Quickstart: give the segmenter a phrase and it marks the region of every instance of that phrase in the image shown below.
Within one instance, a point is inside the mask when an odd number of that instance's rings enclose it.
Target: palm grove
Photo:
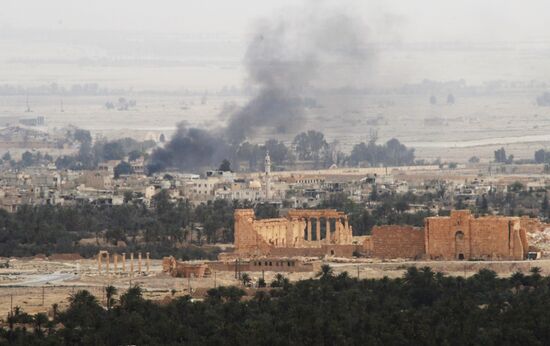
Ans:
[[[323,266],[318,279],[310,279],[291,283],[280,276],[267,288],[246,291],[239,287],[221,287],[210,289],[204,301],[193,301],[189,296],[175,297],[167,303],[160,304],[143,298],[141,289],[136,286],[120,293],[113,287],[107,287],[101,302],[87,291],[79,291],[71,296],[69,306],[64,312],[54,305],[52,320],[43,314],[29,315],[17,308],[8,316],[6,325],[0,332],[0,342],[18,345],[44,344],[117,345],[125,344],[254,345],[431,345],[507,345],[518,344],[545,345],[550,337],[550,278],[542,276],[539,268],[534,268],[527,275],[519,272],[508,278],[500,278],[492,271],[485,269],[470,277],[447,277],[428,268],[409,268],[403,277],[395,279],[359,279],[344,272],[337,274],[328,266]]]

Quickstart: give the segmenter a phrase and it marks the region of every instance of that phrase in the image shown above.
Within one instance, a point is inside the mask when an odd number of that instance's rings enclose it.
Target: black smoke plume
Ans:
[[[188,128],[184,123],[180,123],[176,132],[164,148],[160,148],[154,151],[148,167],[150,173],[152,173],[170,168],[185,170],[193,170],[203,167],[207,167],[220,162],[226,157],[230,157],[231,151],[225,140],[206,130],[195,128]]]
[[[304,125],[307,106],[315,98],[318,91],[329,91],[361,85],[364,70],[373,59],[366,43],[367,29],[358,18],[333,8],[320,8],[314,6],[314,11],[311,7],[298,9],[289,13],[267,19],[257,25],[245,56],[248,78],[248,82],[254,91],[254,95],[248,103],[234,110],[227,118],[227,123],[222,129],[209,132],[204,130],[180,128],[165,148],[156,151],[152,156],[151,162],[154,170],[170,167],[192,170],[206,166],[218,165],[220,158],[220,154],[248,139],[252,138],[259,129],[277,133],[299,132]]]

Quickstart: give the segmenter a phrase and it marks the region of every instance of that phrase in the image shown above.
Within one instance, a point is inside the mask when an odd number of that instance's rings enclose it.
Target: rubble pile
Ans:
[[[545,228],[545,229],[539,232],[527,233],[528,238],[528,242],[531,246],[535,247],[544,253],[550,253],[550,228]]]

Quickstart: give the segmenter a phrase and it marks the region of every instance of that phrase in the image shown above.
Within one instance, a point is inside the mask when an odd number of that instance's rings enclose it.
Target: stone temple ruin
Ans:
[[[542,225],[538,219],[498,216],[475,217],[467,210],[455,210],[448,216],[426,218],[424,228],[396,225],[378,226],[374,227],[370,236],[354,237],[346,215],[335,210],[290,210],[285,218],[257,220],[252,209],[235,210],[235,252],[230,256],[242,258],[281,257],[303,256],[308,257],[321,257],[325,256],[350,257],[358,253],[371,257],[385,259],[399,258],[443,260],[524,260],[529,252],[527,232],[534,232]]]
[[[424,228],[405,226],[377,226],[373,228],[371,238],[372,242],[371,251],[372,257],[385,259],[398,258],[444,260],[520,260],[525,259],[529,251],[527,232],[532,230],[533,219],[515,217],[495,216],[475,217],[467,210],[455,210],[448,216],[426,218]]]
[[[314,257],[316,256],[333,255],[341,257],[351,257],[353,253],[358,247],[362,247],[363,237],[352,237],[352,229],[345,214],[332,209],[320,210],[289,210],[287,217],[271,219],[257,220],[252,209],[241,209],[235,211],[235,255],[242,257],[275,256],[275,257],[308,256]]]

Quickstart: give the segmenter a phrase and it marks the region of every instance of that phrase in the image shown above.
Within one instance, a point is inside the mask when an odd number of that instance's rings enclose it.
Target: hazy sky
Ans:
[[[0,70],[6,82],[21,84],[33,82],[63,82],[93,81],[115,85],[163,87],[219,87],[225,85],[239,85],[246,77],[241,65],[250,36],[259,21],[278,15],[298,15],[317,6],[336,7],[361,18],[368,28],[368,40],[372,43],[391,43],[401,51],[380,54],[379,68],[373,72],[373,78],[398,83],[425,79],[465,79],[476,82],[491,79],[550,79],[550,30],[547,22],[550,11],[550,0],[513,1],[497,0],[367,0],[363,1],[341,0],[336,1],[290,0],[265,1],[249,0],[162,0],[154,1],[132,0],[1,0],[0,5]],[[216,68],[210,70],[203,66],[176,71],[160,70],[146,70],[142,67],[110,70],[94,66],[88,70],[81,68],[82,59],[128,59],[161,59],[199,63],[216,61]],[[59,61],[73,61],[73,65],[61,66]],[[180,73],[187,78],[173,78]],[[458,44],[462,52],[454,52]],[[32,66],[20,62],[33,61]]]
[[[404,29],[401,33],[404,38],[418,41],[445,40],[466,40],[494,38],[500,40],[517,40],[549,37],[547,20],[550,7],[550,2],[543,0],[518,1],[513,0],[418,0],[316,1],[279,0],[275,1],[240,0],[201,0],[161,0],[157,1],[131,0],[3,0],[0,5],[0,26],[16,28],[109,30],[128,31],[144,31],[170,33],[208,33],[238,35],[244,34],[254,20],[283,9],[291,11],[294,4],[305,3],[309,6],[334,5],[350,8],[368,21],[372,21],[374,29],[383,23],[400,26]]]

